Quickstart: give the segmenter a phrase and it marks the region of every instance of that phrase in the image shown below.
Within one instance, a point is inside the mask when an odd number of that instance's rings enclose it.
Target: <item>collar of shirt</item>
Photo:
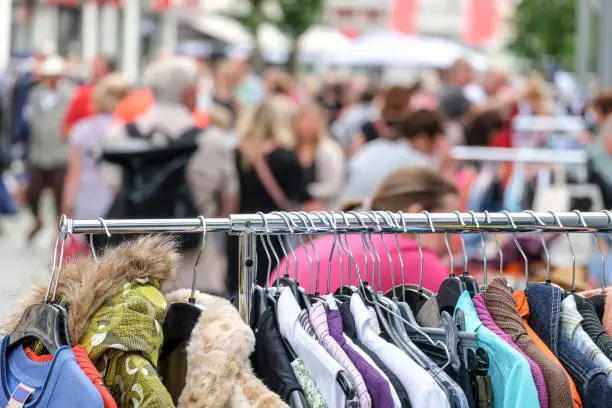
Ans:
[[[612,351],[612,340],[606,334],[593,304],[592,304],[585,299],[579,296],[575,298],[576,305],[579,312],[583,318],[582,325],[583,328],[598,345],[607,356],[611,356],[610,351]]]
[[[366,306],[358,294],[354,294],[351,298],[351,311],[354,318],[357,332],[357,337],[385,363],[398,377],[408,392],[413,407],[421,407],[432,406],[444,408],[450,408],[450,403],[444,392],[429,374],[413,360],[396,347],[377,336],[370,326],[372,318]]]
[[[289,342],[303,362],[306,368],[316,383],[326,401],[329,406],[345,406],[346,402],[346,397],[335,381],[339,372],[343,371],[342,367],[300,326],[299,319],[299,315],[301,310],[296,300],[291,291],[285,290],[278,299],[278,320],[280,332]]]
[[[563,330],[570,333],[568,334],[572,337],[580,327],[583,319],[577,309],[575,301],[573,296],[567,296],[561,303],[561,325]]]

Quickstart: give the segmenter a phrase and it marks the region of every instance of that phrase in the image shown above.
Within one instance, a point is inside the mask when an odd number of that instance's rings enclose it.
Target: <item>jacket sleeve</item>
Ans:
[[[64,119],[63,128],[64,135],[68,135],[73,126],[81,119],[87,116],[88,112],[88,105],[90,102],[85,88],[81,87],[75,94],[71,101]]]
[[[345,160],[342,150],[338,144],[331,140],[324,140],[316,155],[317,181],[309,185],[308,189],[310,194],[313,198],[325,201],[329,201],[334,199],[338,193],[342,184],[345,172]]]

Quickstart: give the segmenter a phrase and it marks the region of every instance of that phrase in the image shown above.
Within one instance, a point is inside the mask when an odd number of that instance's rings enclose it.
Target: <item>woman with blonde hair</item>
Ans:
[[[333,205],[343,181],[345,166],[344,154],[339,144],[329,137],[323,113],[317,105],[310,104],[301,107],[293,117],[293,128],[296,139],[296,152],[304,172],[305,179],[310,195],[328,207]]]
[[[273,97],[269,97],[256,104],[238,124],[238,147],[235,152],[235,163],[240,185],[239,213],[249,213],[281,211],[288,211],[300,206],[309,209],[313,208],[311,202],[312,198],[308,191],[301,164],[293,148],[295,140],[291,127],[289,112]],[[228,243],[228,279],[227,286],[230,294],[235,293],[238,286],[238,240],[230,236]],[[265,281],[265,270],[262,266],[258,271],[258,282]],[[259,262],[263,264],[266,254],[258,244]],[[281,253],[280,245],[276,250]],[[279,241],[273,240],[277,246]]]
[[[528,113],[537,116],[550,115],[554,113],[554,108],[547,83],[541,75],[537,73],[533,73],[526,78],[524,90],[522,96],[522,100],[524,103],[523,108],[521,113]],[[525,112],[527,110],[530,112]]]
[[[114,111],[117,106],[128,94],[130,90],[129,83],[116,74],[110,74],[98,83],[93,92],[93,105],[96,113],[92,116],[81,120],[72,128],[69,137],[70,151],[68,171],[65,182],[63,200],[63,213],[75,218],[88,219],[104,216],[112,202],[113,194],[105,174],[97,159],[98,152],[100,151],[107,132],[112,125]]]

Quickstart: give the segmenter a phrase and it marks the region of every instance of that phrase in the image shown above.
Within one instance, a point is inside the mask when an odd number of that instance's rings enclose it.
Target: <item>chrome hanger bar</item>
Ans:
[[[187,219],[104,220],[104,225],[98,220],[76,220],[66,219],[62,226],[68,233],[81,234],[100,234],[109,232],[113,234],[202,232],[202,224],[199,218]],[[430,213],[431,221],[423,214],[392,214],[385,212],[386,217],[392,216],[397,225],[406,225],[408,230],[426,233],[430,230],[429,226],[432,221],[439,232],[454,232],[464,224],[470,227],[475,227],[477,221],[482,228],[488,227],[497,228],[502,231],[516,231],[508,221],[508,217],[502,213],[477,213],[473,215],[468,213]],[[354,214],[328,213],[336,221],[336,228],[332,227],[328,220],[313,213],[302,212],[300,216],[296,213],[286,212],[286,216],[295,222],[294,233],[323,233],[331,231],[352,232],[357,233],[367,231],[378,230],[384,221],[382,212],[378,213],[380,217],[377,224],[375,219],[359,218]],[[233,234],[240,234],[244,232],[277,233],[287,234],[291,233],[287,227],[287,221],[278,214],[265,214],[265,221],[258,215],[238,214],[225,218],[211,218],[206,220],[206,231],[223,231]],[[518,231],[537,231],[539,227],[554,227],[559,226],[552,214],[547,212],[534,214],[543,222],[539,224],[532,215],[524,212],[509,214]],[[590,212],[582,214],[588,228],[599,231],[612,231],[612,225],[608,216],[603,212]],[[574,212],[555,213],[562,224],[573,232],[587,232],[580,217]],[[394,232],[390,226],[386,232]],[[556,231],[564,231],[561,227]]]

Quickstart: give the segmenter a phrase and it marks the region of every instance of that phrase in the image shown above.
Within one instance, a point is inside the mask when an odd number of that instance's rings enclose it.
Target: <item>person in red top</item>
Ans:
[[[95,58],[92,67],[91,78],[91,82],[81,86],[75,94],[72,100],[64,119],[63,128],[64,137],[67,138],[73,126],[79,121],[94,114],[94,109],[92,101],[93,89],[98,82],[107,75],[115,71],[116,67],[116,63],[111,59],[104,56],[100,55]]]

